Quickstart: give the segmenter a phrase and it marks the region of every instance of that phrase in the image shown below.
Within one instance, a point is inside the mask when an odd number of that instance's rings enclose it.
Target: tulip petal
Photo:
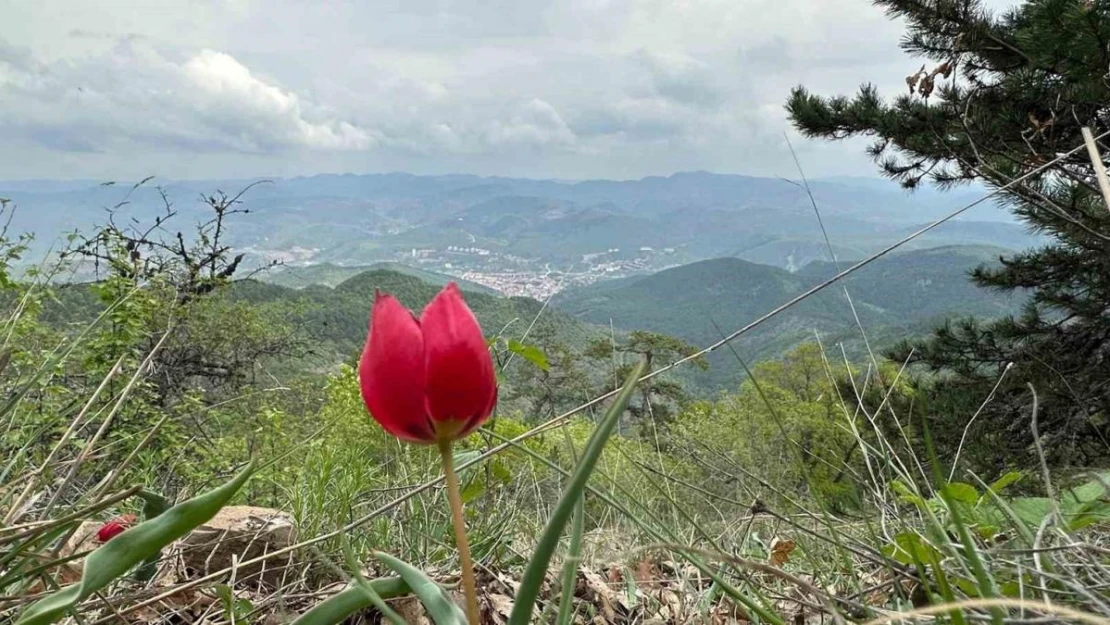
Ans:
[[[479,413],[474,416],[463,428],[458,434],[458,438],[462,438],[468,435],[483,424],[489,415],[491,415],[496,404],[498,396],[498,389],[495,385],[485,408]]]
[[[420,321],[424,338],[425,364],[427,377],[426,402],[428,413],[434,421],[455,421],[461,426],[459,433],[467,432],[477,427],[489,416],[496,398],[496,379],[490,354],[479,324],[454,283],[449,283],[425,308]]]
[[[97,542],[103,543],[107,542],[127,529],[126,525],[118,519],[113,519],[100,527],[97,532]]]
[[[431,443],[435,441],[434,430],[426,412],[424,397],[425,369],[424,342],[420,326],[413,314],[390,295],[376,295],[368,340],[359,365],[359,377],[362,396],[370,414],[389,433],[399,438],[415,442]]]

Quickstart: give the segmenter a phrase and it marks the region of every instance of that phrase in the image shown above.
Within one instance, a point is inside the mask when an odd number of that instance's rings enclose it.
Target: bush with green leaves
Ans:
[[[696,402],[679,417],[678,439],[690,453],[706,459],[710,466],[721,467],[722,457],[727,457],[727,463],[750,467],[764,467],[761,476],[771,485],[790,495],[818,501],[837,508],[857,508],[860,504],[857,488],[862,467],[857,436],[870,437],[868,424],[862,415],[851,409],[840,393],[846,377],[859,375],[857,370],[833,371],[817,344],[807,344],[798,348],[778,362],[761,363],[753,368],[751,378],[741,384],[738,391],[715,400]]]

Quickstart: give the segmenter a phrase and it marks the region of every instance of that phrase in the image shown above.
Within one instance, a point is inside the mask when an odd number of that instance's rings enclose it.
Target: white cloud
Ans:
[[[201,0],[173,3],[132,0],[38,0],[0,4],[0,23],[21,24],[0,38],[0,146],[0,171],[4,177],[73,176],[227,176],[400,169],[566,177],[637,176],[699,168],[760,174],[790,174],[794,168],[781,133],[790,129],[782,107],[791,87],[802,83],[824,93],[846,93],[868,80],[895,94],[915,62],[897,50],[902,28],[865,0],[303,0]],[[858,145],[799,140],[794,144],[812,175],[874,172]]]
[[[294,93],[260,79],[230,55],[205,49],[178,63],[141,42],[125,41],[99,55],[44,64],[13,53],[0,56],[0,132],[64,149],[107,152],[172,146],[179,149],[204,152],[225,150],[251,152],[291,149],[364,150],[374,146],[374,133],[343,120],[318,115]]]
[[[644,49],[635,56],[643,64],[650,74],[654,93],[665,99],[699,108],[713,108],[722,103],[726,96],[726,88],[718,84],[719,78],[712,65],[686,55],[670,53],[660,54]]]
[[[490,146],[513,145],[540,148],[555,145],[569,145],[575,142],[576,137],[552,105],[538,98],[534,98],[518,106],[516,111],[506,120],[492,120],[484,137]]]
[[[214,116],[222,122],[238,122],[240,127],[253,128],[257,134],[247,138],[247,144],[272,143],[279,146],[296,146],[317,149],[346,149],[365,150],[376,144],[372,134],[345,121],[323,120],[314,122],[306,120],[297,94],[283,90],[254,77],[248,69],[228,54],[205,50],[185,63],[182,70],[190,86],[196,88],[192,95],[199,113]]]

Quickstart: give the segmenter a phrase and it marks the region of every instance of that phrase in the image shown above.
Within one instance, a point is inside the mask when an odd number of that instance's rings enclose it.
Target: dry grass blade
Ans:
[[[1108,178],[1107,172],[1097,145],[1096,140],[1091,131],[1088,127],[1083,127],[1081,131],[1096,177],[1100,192],[1106,205],[1108,210],[1110,210],[1110,178]]]
[[[804,591],[822,604],[827,612],[841,625],[846,623],[836,603],[845,604],[864,614],[870,611],[865,607],[855,602],[835,597],[817,587],[811,583],[799,577],[786,572],[775,566],[732,555],[685,545],[661,543],[647,545],[635,551],[640,552],[663,549],[679,553],[696,553],[708,559],[722,561],[778,578],[796,586]]]
[[[0,535],[10,530],[23,530],[12,535],[0,536],[0,544],[14,541],[45,532],[52,528],[56,527],[85,518],[97,512],[108,508],[137,494],[142,490],[142,486],[134,486],[122,492],[106,497],[87,507],[77,510],[59,518],[31,524],[30,527],[24,526],[0,529]]]
[[[862,625],[882,625],[896,621],[900,622],[913,619],[917,617],[932,616],[958,610],[966,610],[978,608],[1011,608],[1057,616],[1093,625],[1110,625],[1110,618],[1087,613],[1060,605],[1019,599],[994,598],[992,599],[975,599],[934,605],[903,612],[891,612],[882,617],[868,621]]]
[[[167,331],[149,352],[125,386],[109,413],[105,418],[92,438],[82,449],[75,461],[71,463],[69,470],[61,484],[55,491],[46,507],[49,511],[73,481],[81,466],[85,462],[97,443],[105,433],[138,382],[146,374],[155,356],[162,348],[170,335]]]

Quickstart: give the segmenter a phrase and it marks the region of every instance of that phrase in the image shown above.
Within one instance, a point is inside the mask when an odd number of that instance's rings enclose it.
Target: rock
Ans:
[[[63,557],[68,557],[75,554],[88,552],[100,546],[100,544],[97,540],[97,533],[99,529],[104,523],[101,521],[82,521],[78,528],[66,541],[58,554]],[[74,562],[80,563],[84,559],[79,559]]]
[[[414,597],[405,597],[394,602],[392,606],[397,614],[401,617],[404,622],[413,625],[429,625],[429,621],[426,616],[425,611],[419,600]]]
[[[215,517],[186,536],[179,546],[187,578],[204,575],[230,567],[234,561],[241,562],[280,550],[293,544],[295,540],[294,521],[288,513],[273,509],[249,506],[229,506],[222,509]],[[237,583],[257,584],[260,578],[263,583],[270,586],[279,586],[292,560],[291,553],[266,559],[263,563],[237,568],[235,575]]]
[[[485,619],[483,622],[488,622],[494,625],[503,625],[508,622],[509,617],[514,607],[514,601],[512,597],[497,593],[486,593],[483,598],[485,606],[482,612]]]

